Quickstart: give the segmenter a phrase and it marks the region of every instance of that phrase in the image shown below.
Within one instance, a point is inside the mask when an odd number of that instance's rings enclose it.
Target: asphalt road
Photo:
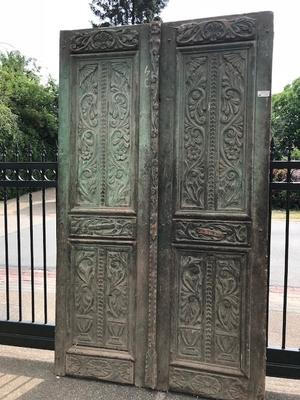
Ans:
[[[283,286],[284,278],[285,242],[285,220],[273,220],[271,233],[271,271],[270,278],[271,286]],[[294,287],[300,287],[300,221],[290,220],[289,266],[289,286]],[[56,219],[54,214],[50,214],[46,220],[46,259],[47,267],[50,271],[55,269],[56,263]],[[22,228],[20,232],[21,254],[21,264],[24,269],[30,268],[31,263],[30,250],[30,233],[29,224],[25,216],[22,216]],[[34,264],[36,269],[41,269],[43,266],[43,245],[42,222],[40,217],[33,226],[34,248]],[[8,234],[9,252],[9,265],[13,267],[18,265],[17,238],[17,231],[15,226]],[[5,238],[3,230],[0,233],[0,267],[5,265]],[[13,214],[9,218],[16,218]]]
[[[270,280],[271,286],[283,286],[284,282],[285,247],[285,220],[272,220],[271,233],[271,257]],[[288,286],[293,287],[300,287],[300,220],[291,220],[290,223],[289,248],[289,264],[288,271],[289,273]]]

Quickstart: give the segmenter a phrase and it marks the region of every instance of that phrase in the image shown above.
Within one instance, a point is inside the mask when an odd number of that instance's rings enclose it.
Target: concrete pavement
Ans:
[[[127,386],[105,383],[98,381],[68,378],[56,378],[53,372],[53,365],[54,353],[51,351],[47,351],[32,349],[28,349],[6,346],[0,346],[0,400],[7,400],[100,400],[193,400],[195,397],[172,393],[163,393]],[[271,378],[267,378],[267,391],[266,400],[300,400],[300,380],[298,381]]]

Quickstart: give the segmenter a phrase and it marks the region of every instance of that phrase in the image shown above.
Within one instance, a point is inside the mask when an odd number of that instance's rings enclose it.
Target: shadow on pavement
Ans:
[[[71,378],[58,378],[54,375],[53,364],[53,352],[28,349],[15,348],[7,346],[0,346],[0,400],[96,400],[191,400],[196,399],[200,400],[199,397],[193,397],[184,395],[158,392],[138,388],[134,387],[114,384],[97,381]],[[300,400],[300,395],[295,395],[284,393],[276,393],[271,391],[266,394],[266,400]]]

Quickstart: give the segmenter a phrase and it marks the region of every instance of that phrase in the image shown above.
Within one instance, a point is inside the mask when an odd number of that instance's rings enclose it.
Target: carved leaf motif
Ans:
[[[180,323],[185,325],[194,327],[201,324],[203,316],[203,282],[204,278],[203,263],[202,259],[189,256],[189,257],[182,257],[182,265],[180,283]]]
[[[204,161],[205,139],[205,133],[204,129],[207,118],[207,110],[206,106],[207,98],[206,88],[207,82],[207,57],[197,57],[193,56],[186,59],[185,89],[186,93],[185,106],[184,129],[183,154],[184,160],[182,182],[182,202],[184,206],[196,206],[202,208],[204,207],[204,192],[205,168]]]
[[[240,40],[253,38],[255,35],[255,19],[246,17],[230,20],[222,19],[196,23],[187,23],[182,25],[177,28],[177,44],[182,45],[195,44],[205,42],[217,42],[235,40]]]
[[[127,361],[112,359],[106,359],[98,357],[77,356],[72,354],[67,355],[67,370],[68,374],[95,378],[100,379],[132,384],[133,382],[133,364]]]
[[[233,262],[227,261],[219,261],[218,264],[220,269],[217,276],[216,285],[216,301],[217,315],[216,324],[217,328],[225,332],[236,335],[239,327],[239,277],[234,267]]]
[[[106,292],[107,306],[107,312],[108,318],[118,321],[123,321],[127,319],[128,315],[128,289],[127,272],[128,255],[123,252],[108,252],[107,279],[107,288]]]
[[[245,57],[243,52],[223,54],[221,67],[222,75],[221,108],[220,120],[221,124],[220,157],[219,168],[218,209],[243,209],[244,203],[244,167],[243,163],[245,143],[244,111],[245,97]]]
[[[96,29],[78,33],[72,37],[71,41],[70,50],[75,53],[86,52],[95,52],[124,49],[123,50],[136,48],[138,45],[138,32],[133,29],[116,29],[112,30]]]
[[[95,254],[92,252],[82,251],[78,251],[76,259],[76,285],[77,287],[75,295],[75,302],[77,311],[81,314],[89,314],[94,308],[94,301],[93,284],[95,276],[95,262],[96,264]]]
[[[172,387],[197,394],[201,394],[209,396],[216,396],[222,393],[222,385],[221,381],[217,378],[212,376],[207,376],[192,372],[176,369],[171,372],[171,383]]]
[[[247,244],[248,238],[247,227],[243,224],[224,223],[204,222],[194,222],[178,221],[176,224],[176,240],[192,240],[212,242],[222,242],[226,243]]]
[[[107,236],[126,237],[130,238],[134,236],[134,221],[129,219],[124,219],[106,218],[94,216],[90,218],[86,216],[82,217],[75,217],[74,215],[71,219],[71,226],[70,230],[72,235],[86,235],[103,237]]]
[[[127,62],[111,63],[112,70],[111,75],[110,93],[111,92],[109,107],[109,127],[108,150],[109,155],[108,160],[108,178],[107,182],[108,190],[108,204],[111,206],[128,206],[130,203],[130,153],[131,149],[130,126],[130,114],[131,70],[131,65]]]
[[[96,178],[97,167],[96,152],[96,131],[95,129],[98,125],[98,113],[97,109],[98,105],[98,81],[97,77],[98,69],[98,64],[86,64],[79,69],[79,111],[77,148],[78,156],[77,166],[78,170],[77,175],[77,201],[80,202],[91,204],[95,203],[96,199],[95,199],[97,183]]]

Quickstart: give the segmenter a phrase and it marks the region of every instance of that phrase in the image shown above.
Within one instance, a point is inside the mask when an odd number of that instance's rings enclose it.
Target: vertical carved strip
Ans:
[[[153,21],[150,26],[150,46],[151,68],[151,83],[150,87],[151,93],[151,163],[150,196],[150,235],[149,258],[149,290],[148,313],[148,340],[145,371],[145,383],[147,387],[155,388],[157,379],[157,361],[156,338],[156,322],[157,300],[157,241],[158,219],[158,147],[159,125],[159,57],[161,38],[161,21]]]
[[[205,331],[205,345],[204,343],[205,349],[204,351],[205,355],[205,361],[210,363],[212,355],[212,338],[213,330],[212,332],[213,314],[213,277],[214,265],[215,261],[213,257],[208,257],[206,267],[206,309],[205,314],[206,312]]]
[[[101,63],[101,81],[100,85],[101,103],[101,133],[100,131],[101,139],[100,158],[101,162],[100,167],[100,197],[99,201],[101,206],[105,206],[106,188],[106,143],[108,127],[108,119],[107,115],[108,111],[107,102],[108,93],[107,95],[108,77],[108,67],[107,63]]]
[[[111,250],[107,251],[106,266],[106,286],[105,309],[106,318],[105,331],[105,344],[108,348],[128,350],[128,326],[129,304],[129,297],[128,268],[129,266],[128,253],[118,248],[113,251]]]
[[[239,367],[240,349],[240,307],[241,301],[240,262],[232,257],[216,261],[216,275],[215,294],[216,298],[215,323],[215,342],[216,350],[215,354],[218,362],[225,365],[230,365]]]
[[[91,345],[95,344],[94,338],[95,328],[95,323],[96,302],[94,297],[94,293],[96,289],[95,281],[96,267],[96,251],[92,248],[80,248],[75,251],[75,291],[74,295],[75,305],[75,331],[74,344],[80,344]]]
[[[243,210],[245,207],[245,154],[244,156],[246,142],[245,127],[245,102],[246,90],[245,86],[246,64],[246,53],[243,51],[224,54],[221,59],[221,76],[222,88],[220,96],[221,109],[220,116],[220,158],[218,171],[219,175],[218,194],[218,210],[237,209]]]
[[[215,162],[216,153],[217,119],[217,93],[218,71],[218,57],[215,53],[211,58],[210,73],[211,88],[210,93],[210,99],[209,108],[210,112],[209,133],[209,148],[208,171],[208,184],[207,203],[207,207],[210,211],[215,209]]]
[[[107,157],[106,206],[129,206],[131,202],[131,146],[131,123],[132,78],[132,62],[121,60],[117,62],[111,62],[110,68],[109,105],[108,118]]]
[[[98,296],[97,319],[97,339],[100,345],[103,345],[104,339],[104,297],[105,289],[104,285],[105,273],[106,257],[106,253],[104,249],[99,249],[98,254]]]
[[[97,171],[98,167],[97,160],[97,129],[99,121],[98,108],[98,64],[85,64],[79,68],[78,75],[79,84],[78,107],[77,136],[77,193],[76,204],[97,205]]]
[[[184,57],[184,83],[185,103],[184,107],[181,111],[184,115],[184,126],[183,145],[181,150],[183,157],[183,168],[181,179],[181,207],[196,207],[202,210],[205,206],[205,198],[206,186],[205,182],[206,176],[206,151],[206,136],[205,132],[207,128],[207,106],[208,56],[193,56]]]

